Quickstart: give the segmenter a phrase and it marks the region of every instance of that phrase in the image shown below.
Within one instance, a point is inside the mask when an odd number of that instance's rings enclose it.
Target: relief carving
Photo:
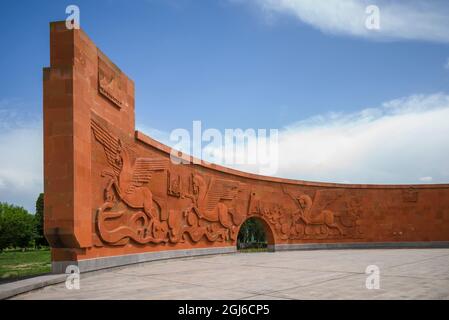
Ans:
[[[186,194],[182,190],[182,179],[180,175],[173,177],[168,168],[168,160],[159,158],[145,158],[135,156],[135,152],[128,146],[124,145],[121,139],[112,135],[104,128],[93,120],[91,124],[93,134],[96,140],[102,145],[109,168],[102,171],[100,176],[108,178],[104,191],[104,202],[97,211],[96,227],[101,240],[111,245],[123,245],[132,240],[138,244],[176,242],[184,242],[187,234],[193,242],[197,242],[204,238],[210,241],[229,241],[237,239],[238,226],[245,220],[245,215],[233,205],[241,184],[235,181],[211,178],[207,181],[202,175],[194,173],[190,178],[190,189]],[[153,175],[159,171],[167,171],[167,194],[174,197],[175,206],[184,209],[178,210],[170,208],[163,211],[159,203],[154,197],[148,185]]]
[[[418,192],[414,189],[412,187],[410,188],[402,191],[402,197],[404,202],[413,202],[413,203],[418,201]]]
[[[181,177],[180,175],[176,175],[176,177],[171,178],[171,174],[172,175],[170,171],[167,171],[167,195],[179,198],[181,197],[182,189],[182,182]]]
[[[282,205],[278,204],[268,203],[257,198],[257,193],[253,191],[250,196],[248,213],[252,215],[258,215],[262,217],[273,226],[279,237],[284,240],[315,239],[348,238],[359,238],[362,234],[359,229],[359,223],[361,214],[360,203],[357,198],[345,198],[345,194],[343,190],[331,189],[326,189],[309,192],[292,192],[287,190],[283,187],[284,194],[287,194],[294,206],[287,206],[288,201],[285,200],[281,201]],[[278,198],[282,198],[279,194]]]
[[[98,84],[99,92],[120,108],[123,106],[123,95],[124,85],[121,78],[121,73],[119,69],[103,59],[102,59],[100,55],[98,57]]]
[[[142,244],[151,242],[156,243],[167,242],[167,222],[162,222],[160,205],[153,198],[152,193],[147,184],[151,179],[153,173],[157,171],[166,170],[168,162],[164,159],[135,157],[131,148],[123,144],[120,138],[115,137],[93,120],[91,126],[95,138],[103,147],[109,167],[101,172],[101,176],[108,177],[108,182],[104,190],[104,203],[97,211],[97,227],[99,234],[103,241],[116,244],[125,244],[130,239]]]
[[[246,188],[240,182],[192,172],[190,177],[184,177],[172,170],[168,170],[168,159],[138,157],[131,147],[124,144],[120,138],[114,136],[96,122],[92,120],[92,129],[95,139],[102,145],[109,168],[102,171],[100,176],[108,178],[104,191],[104,202],[97,211],[97,231],[102,241],[111,245],[124,245],[131,240],[139,244],[184,242],[188,239],[194,243],[201,240],[225,242],[236,240],[239,227],[248,216],[260,215],[273,227],[279,238],[284,240],[361,238],[360,224],[361,210],[360,200],[354,196],[346,196],[344,190],[336,189],[306,190],[287,190],[283,187],[268,192],[274,196],[260,199],[257,189],[252,190],[246,200],[239,199],[237,204],[238,195]],[[171,197],[169,206],[160,207],[163,200],[155,199],[148,185],[153,175],[158,172],[166,172],[166,196]]]
[[[298,206],[299,217],[303,220],[306,226],[306,231],[308,226],[319,226],[320,233],[326,233],[328,228],[332,228],[338,230],[341,235],[344,235],[344,231],[335,220],[335,216],[339,216],[339,214],[326,208],[337,199],[342,196],[343,192],[339,191],[319,190],[315,192],[314,200],[309,195],[305,194],[301,194],[295,199]]]
[[[174,212],[170,214],[169,224],[172,228],[174,237],[184,239],[184,235],[188,234],[193,241],[197,242],[204,236],[210,241],[223,241],[236,240],[238,227],[245,220],[245,215],[233,205],[240,188],[240,183],[235,181],[218,179],[211,177],[207,183],[205,179],[201,174],[193,173],[190,178],[190,192],[186,194],[182,194],[181,198],[186,203],[183,210],[177,214]],[[185,218],[186,222],[183,226],[181,217]]]

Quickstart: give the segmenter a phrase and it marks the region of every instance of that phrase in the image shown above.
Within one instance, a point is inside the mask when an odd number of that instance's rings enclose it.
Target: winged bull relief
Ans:
[[[361,212],[358,199],[353,197],[348,197],[343,190],[329,189],[316,190],[310,194],[299,191],[291,192],[282,187],[284,193],[290,200],[285,199],[280,203],[270,204],[263,201],[257,196],[257,192],[253,192],[250,201],[249,208],[250,214],[258,215],[264,217],[273,227],[279,238],[284,240],[317,239],[321,239],[360,238],[360,233],[358,227]]]
[[[237,195],[241,188],[241,183],[233,181],[211,177],[208,183],[202,175],[193,172],[190,179],[191,191],[180,195],[180,201],[184,203],[181,207],[185,208],[180,212],[172,211],[169,218],[169,224],[175,234],[181,235],[188,234],[193,241],[198,241],[204,236],[210,241],[223,241],[236,240],[238,227],[244,220],[247,215],[234,205]],[[183,216],[186,220],[186,224],[182,226],[183,220]]]
[[[190,181],[190,190],[186,192],[181,192],[181,180],[175,191],[170,186],[171,181],[168,169],[168,160],[159,158],[151,158],[137,157],[132,149],[92,119],[91,127],[96,141],[102,145],[109,167],[101,172],[101,177],[107,177],[107,183],[104,190],[104,202],[97,211],[96,225],[99,236],[104,242],[114,245],[125,245],[131,240],[139,244],[158,243],[173,243],[184,242],[189,237],[193,242],[197,242],[204,238],[210,241],[228,241],[236,239],[238,226],[244,219],[237,209],[232,205],[239,191],[239,182],[210,177],[207,183],[201,174],[192,174]],[[174,207],[183,209],[164,209],[168,212],[162,212],[161,206],[154,197],[148,185],[154,173],[167,170],[168,174],[167,190],[169,195],[177,198]]]
[[[166,242],[167,225],[160,220],[160,206],[154,199],[151,191],[146,184],[150,181],[154,172],[166,169],[167,163],[166,159],[137,157],[129,146],[124,145],[120,139],[112,135],[96,122],[92,120],[92,130],[95,138],[103,147],[109,167],[101,172],[101,176],[109,178],[104,191],[104,202],[97,212],[97,229],[102,240],[109,243],[120,244],[127,243],[130,239],[142,244],[151,242],[156,243]]]
[[[99,175],[108,179],[104,188],[104,202],[97,210],[96,225],[98,233],[102,241],[110,245],[123,245],[132,241],[138,244],[159,244],[184,242],[188,239],[194,243],[203,240],[216,242],[236,241],[239,227],[249,215],[260,215],[271,224],[280,239],[286,240],[344,238],[357,238],[361,236],[359,229],[359,220],[361,213],[358,197],[349,197],[342,190],[330,189],[317,190],[312,192],[290,191],[284,189],[275,199],[258,199],[257,190],[253,191],[248,200],[244,199],[237,204],[238,193],[245,189],[242,183],[194,172],[187,178],[175,173],[172,180],[167,159],[138,157],[135,151],[96,122],[92,120],[92,130],[96,141],[102,145],[108,165]],[[154,196],[148,185],[154,174],[166,170],[167,182],[163,187],[167,192],[169,207],[162,206]],[[185,185],[189,186],[184,190]]]

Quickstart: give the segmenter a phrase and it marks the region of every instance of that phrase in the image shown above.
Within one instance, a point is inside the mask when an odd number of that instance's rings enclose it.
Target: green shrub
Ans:
[[[35,217],[22,207],[11,205],[7,203],[0,203],[0,251],[10,247],[17,248],[27,248],[35,239],[37,235]]]

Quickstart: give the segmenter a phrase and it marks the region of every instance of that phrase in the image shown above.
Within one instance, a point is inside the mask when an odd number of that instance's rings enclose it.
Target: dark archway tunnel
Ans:
[[[274,246],[274,236],[270,226],[268,224],[264,219],[257,217],[250,217],[244,221],[240,227],[237,240],[237,250],[242,251],[272,251]]]

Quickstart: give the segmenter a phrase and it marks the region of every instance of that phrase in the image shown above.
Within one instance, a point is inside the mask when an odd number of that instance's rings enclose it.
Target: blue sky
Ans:
[[[449,49],[449,4],[444,1],[348,1],[344,11],[333,1],[279,0],[169,0],[99,1],[3,1],[0,12],[0,33],[2,41],[0,88],[0,150],[12,154],[9,160],[2,159],[0,175],[0,201],[11,201],[32,209],[32,204],[42,186],[41,155],[40,133],[42,105],[42,68],[49,65],[49,21],[65,20],[65,7],[70,4],[77,4],[81,11],[81,26],[93,40],[136,83],[136,124],[162,141],[172,129],[191,128],[193,120],[202,120],[203,126],[222,130],[226,128],[278,128],[282,131],[286,149],[298,151],[292,155],[280,154],[285,160],[278,175],[296,179],[364,183],[400,183],[449,182],[448,141],[444,136],[449,131],[442,118],[448,115]],[[381,31],[368,31],[353,22],[364,15],[359,9],[371,2],[380,6]],[[333,138],[344,143],[335,153],[323,153],[322,149],[334,145]],[[346,148],[349,148],[339,167],[332,160]],[[303,145],[292,143],[296,139],[307,140]],[[373,138],[362,140],[371,129]],[[402,112],[391,112],[392,104]],[[23,138],[23,146],[12,142]],[[404,155],[401,148],[414,149]],[[373,144],[369,152],[362,145]],[[399,121],[389,126],[384,122]],[[388,141],[387,148],[379,139]],[[417,122],[408,122],[415,115]]]

